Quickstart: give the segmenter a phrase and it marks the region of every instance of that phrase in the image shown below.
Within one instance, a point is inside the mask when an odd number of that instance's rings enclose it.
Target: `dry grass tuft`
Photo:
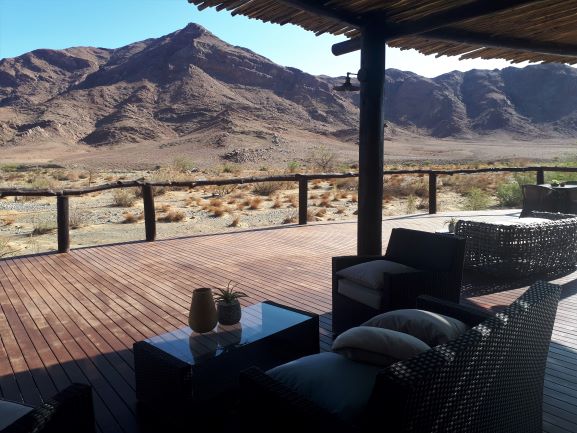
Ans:
[[[263,200],[262,198],[258,197],[254,197],[251,201],[250,199],[249,209],[254,210],[258,209],[261,207]]]
[[[321,217],[325,216],[327,212],[326,208],[321,208],[323,209],[319,209],[315,214],[316,217]]]
[[[129,224],[136,223],[144,219],[144,213],[136,214],[135,214],[131,212],[124,212],[123,214],[123,218],[124,218],[122,222],[124,224]]]
[[[274,209],[277,209],[282,207],[282,202],[279,196],[277,195],[274,199],[274,201],[271,207]]]
[[[240,224],[240,215],[235,215],[233,218],[232,222],[229,225],[229,227],[238,227]]]
[[[5,226],[7,226],[11,225],[15,222],[15,218],[13,217],[5,217],[1,219],[3,220],[2,221]]]
[[[336,209],[336,213],[339,214],[344,214],[346,210],[346,208],[344,207],[339,207]]]
[[[113,201],[113,206],[120,207],[131,207],[135,204],[136,198],[134,192],[124,189],[118,189],[113,191],[112,197]]]
[[[293,224],[298,222],[298,217],[296,213],[296,212],[288,215],[282,222],[282,224]]]
[[[178,222],[183,221],[185,218],[185,213],[181,211],[174,210],[170,210],[170,211],[166,213],[166,215],[157,218],[158,223],[159,222],[166,222],[164,223]]]

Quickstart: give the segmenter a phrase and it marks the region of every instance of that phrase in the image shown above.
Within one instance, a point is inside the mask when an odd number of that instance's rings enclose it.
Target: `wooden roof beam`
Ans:
[[[486,47],[525,51],[549,55],[573,57],[577,57],[577,45],[553,42],[540,42],[528,39],[486,34],[457,29],[439,29],[419,35],[419,37],[430,39],[455,42],[456,41],[467,44],[478,46],[479,48]]]
[[[484,16],[521,6],[526,4],[539,2],[544,0],[505,0],[488,2],[485,0],[477,0],[477,1],[453,8],[446,11],[437,12],[417,21],[397,23],[386,20],[381,23],[386,30],[386,36],[387,40],[394,39],[410,35],[416,35],[438,29],[467,20]],[[332,53],[337,56],[359,50],[361,45],[360,38],[355,38],[332,45]]]

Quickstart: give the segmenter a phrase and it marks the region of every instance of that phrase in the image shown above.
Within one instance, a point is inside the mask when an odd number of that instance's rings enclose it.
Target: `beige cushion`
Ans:
[[[469,329],[466,324],[454,318],[422,310],[414,309],[402,309],[384,313],[376,316],[362,324],[365,326],[369,326],[388,329],[409,334],[421,340],[432,347],[449,341],[456,338]]]
[[[33,410],[33,407],[13,402],[8,401],[0,400],[0,430],[4,429],[29,412]]]
[[[338,280],[337,292],[344,296],[375,309],[380,309],[383,296],[385,295],[382,289],[379,290],[365,287],[347,279],[342,278]]]
[[[384,274],[395,274],[413,272],[418,272],[418,270],[414,268],[398,263],[386,260],[374,260],[349,267],[336,272],[337,276],[348,279],[360,285],[375,289],[380,289],[384,288]]]
[[[361,326],[349,329],[338,336],[333,343],[332,347],[333,351],[343,355],[352,360],[362,362],[383,366],[387,366],[400,360],[404,360],[415,356],[430,349],[428,345],[419,339],[407,334],[391,330],[367,326]]]

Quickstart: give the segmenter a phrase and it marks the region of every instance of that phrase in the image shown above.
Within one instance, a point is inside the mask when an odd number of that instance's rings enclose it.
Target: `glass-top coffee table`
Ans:
[[[233,392],[238,386],[238,376],[240,371],[253,365],[265,370],[300,357],[319,352],[319,316],[268,301],[242,308],[242,317],[239,324],[231,326],[219,325],[210,333],[198,334],[185,327],[134,344],[136,388],[137,399],[145,405],[162,411],[164,416],[170,413],[181,414],[184,408],[199,407],[202,402],[211,403],[225,394]]]

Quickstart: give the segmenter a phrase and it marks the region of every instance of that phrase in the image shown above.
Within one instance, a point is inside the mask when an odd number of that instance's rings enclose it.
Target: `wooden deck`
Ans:
[[[40,255],[0,261],[0,396],[36,405],[72,382],[92,383],[94,391],[98,430],[106,433],[139,431],[136,412],[132,347],[133,342],[183,326],[186,322],[192,289],[201,286],[222,285],[233,279],[250,295],[245,304],[268,299],[321,314],[321,344],[323,349],[330,348],[330,260],[333,255],[355,254],[356,222],[294,226],[182,238],[147,243],[143,242],[81,249],[65,254]],[[566,284],[556,322],[547,370],[544,412],[546,432],[577,432],[577,331],[575,327],[577,304],[577,272],[558,281]],[[393,217],[384,221],[384,238],[388,237],[391,228],[400,226],[430,230],[441,228],[448,215]],[[512,289],[467,300],[492,308],[510,303],[524,288],[511,285]],[[478,213],[477,217],[494,218],[497,213]],[[470,282],[465,289],[469,293],[476,288]]]

